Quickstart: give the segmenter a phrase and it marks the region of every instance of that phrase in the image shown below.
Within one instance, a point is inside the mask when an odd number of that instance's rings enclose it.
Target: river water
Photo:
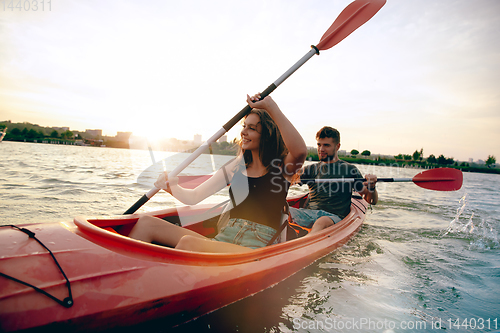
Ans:
[[[500,208],[500,175],[464,173],[464,186],[457,192],[440,192],[423,189],[411,183],[379,183],[379,204],[369,209],[364,226],[347,244],[274,287],[184,325],[173,331],[225,332],[431,332],[443,329],[454,332],[480,332],[500,330]],[[71,221],[76,215],[120,215],[151,188],[155,172],[143,172],[155,161],[165,160],[165,168],[172,170],[187,154],[43,144],[2,142],[0,146],[0,224]],[[379,166],[358,165],[362,173],[373,173],[380,177],[412,177],[421,170]],[[214,158],[206,155],[185,173],[192,174],[207,174],[219,167],[228,157]],[[168,194],[160,192],[139,210],[150,211],[173,206],[177,203]],[[221,202],[227,195],[223,192],[206,201]],[[307,187],[293,187],[292,193],[306,192]],[[172,331],[156,327],[157,332]]]

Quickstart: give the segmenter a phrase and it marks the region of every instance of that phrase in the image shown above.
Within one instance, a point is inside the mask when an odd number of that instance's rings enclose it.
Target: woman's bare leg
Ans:
[[[252,249],[250,248],[234,244],[216,241],[204,237],[202,238],[194,237],[191,235],[186,235],[181,238],[176,247],[178,249],[198,252],[219,253],[238,253],[251,251]]]
[[[203,236],[195,232],[170,223],[158,218],[149,216],[144,216],[139,219],[134,227],[130,232],[129,237],[149,243],[153,242],[173,247],[184,250],[200,252],[217,253],[238,253],[251,251],[253,249],[242,246],[229,243],[214,241]]]
[[[142,216],[130,232],[129,237],[146,242],[152,243],[153,242],[173,247],[177,245],[182,237],[188,235],[200,239],[205,239],[207,238],[195,232],[170,223],[158,218],[150,216]]]

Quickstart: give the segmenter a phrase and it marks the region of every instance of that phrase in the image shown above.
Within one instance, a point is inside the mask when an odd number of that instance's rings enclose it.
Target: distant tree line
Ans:
[[[339,154],[340,158],[351,163],[368,164],[388,165],[393,166],[403,166],[408,165],[418,167],[451,167],[460,169],[465,171],[482,172],[490,172],[485,170],[484,166],[478,165],[474,163],[472,164],[468,162],[457,162],[451,157],[446,157],[442,154],[437,157],[432,154],[425,158],[423,156],[423,147],[419,150],[415,150],[413,154],[399,154],[392,157],[394,158],[382,157],[370,157],[372,152],[365,150],[360,154],[358,150],[354,149],[351,150],[349,156],[343,156]],[[492,155],[489,154],[485,164],[488,169],[495,173],[500,170],[491,168],[496,164],[496,158]],[[316,149],[310,148],[308,151],[307,160],[318,161],[319,159]]]
[[[0,129],[7,127],[7,132],[4,141],[33,142],[37,142],[41,143],[45,142],[67,144],[77,144],[76,140],[82,140],[83,144],[87,145],[100,146],[103,144],[109,147],[124,148],[128,148],[128,141],[126,144],[113,138],[102,138],[105,140],[99,140],[83,132],[78,131],[64,130],[53,127],[44,127],[26,122],[22,123],[13,123],[9,121],[0,122]]]
[[[60,132],[53,130],[49,135],[45,134],[42,130],[37,131],[32,128],[28,130],[26,126],[22,131],[17,127],[7,132],[5,139],[8,140],[12,140],[16,141],[26,139],[39,139],[50,138],[59,139],[57,138],[64,139],[68,139],[66,140],[74,139],[74,135],[72,131],[68,130]]]
[[[75,133],[69,130],[59,130],[53,127],[44,127],[26,122],[22,123],[13,123],[9,121],[2,121],[0,124],[0,129],[7,127],[7,133],[4,140],[9,141],[30,141],[47,138],[59,139],[68,140],[74,139],[76,134],[81,139],[81,133],[77,132]]]

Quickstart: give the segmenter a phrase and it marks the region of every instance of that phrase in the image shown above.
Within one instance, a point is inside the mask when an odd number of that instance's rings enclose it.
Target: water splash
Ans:
[[[456,214],[446,230],[442,231],[439,236],[442,238],[446,236],[469,240],[471,249],[481,249],[483,250],[496,249],[500,248],[499,233],[498,226],[483,218],[475,217],[474,210],[469,202],[469,195],[466,193],[459,201],[459,206]]]
[[[450,223],[446,231],[442,232],[439,236],[443,237],[449,234],[464,233],[472,233],[474,229],[473,217],[475,216],[473,211],[470,216],[465,223],[460,218],[464,215],[464,211],[468,208],[468,194],[466,193],[459,201],[460,206],[457,210],[457,212],[454,218]]]

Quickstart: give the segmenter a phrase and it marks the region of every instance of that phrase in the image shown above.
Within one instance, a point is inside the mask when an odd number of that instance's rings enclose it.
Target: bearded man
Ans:
[[[369,174],[365,175],[366,182],[316,182],[315,179],[356,178],[363,178],[357,167],[349,163],[339,159],[338,154],[340,147],[340,132],[334,128],[326,126],[317,131],[316,137],[318,154],[320,162],[308,165],[302,168],[299,174],[301,182],[307,184],[309,188],[309,198],[304,208],[290,208],[290,213],[293,221],[301,226],[311,229],[309,236],[342,220],[350,211],[352,192],[358,192],[370,204],[375,205],[378,200],[378,193],[376,189],[377,176]]]

